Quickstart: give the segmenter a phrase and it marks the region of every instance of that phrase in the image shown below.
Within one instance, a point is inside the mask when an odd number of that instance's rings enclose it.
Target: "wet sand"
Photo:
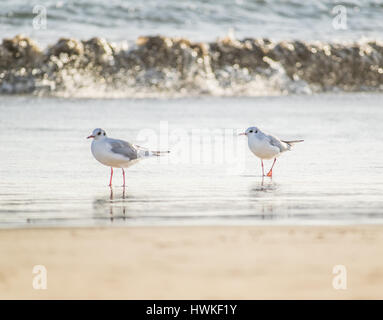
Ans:
[[[324,227],[302,226],[252,226],[248,227],[165,227],[16,229],[0,230],[0,299],[21,298],[41,299],[45,298],[84,299],[88,298],[123,299],[275,299],[288,298],[317,299],[383,298],[383,257],[381,253],[383,246],[383,226],[328,226]],[[32,290],[32,269],[34,265],[44,265],[47,269],[48,290]],[[335,290],[332,284],[334,275],[332,271],[335,265],[344,265],[347,270],[347,290]]]

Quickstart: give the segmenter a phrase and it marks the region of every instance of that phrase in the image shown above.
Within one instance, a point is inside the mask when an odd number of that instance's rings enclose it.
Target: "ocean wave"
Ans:
[[[27,94],[69,97],[90,97],[94,98],[115,97],[174,97],[208,95],[225,96],[248,96],[289,94],[293,93],[306,94],[338,90],[345,91],[381,91],[383,87],[383,43],[376,41],[364,41],[349,43],[336,43],[293,41],[274,42],[266,39],[248,39],[238,40],[231,36],[212,42],[192,42],[186,39],[155,36],[138,38],[136,42],[129,46],[125,43],[111,43],[101,38],[95,38],[85,41],[64,38],[43,50],[31,39],[20,35],[10,39],[4,39],[0,47],[0,94]]]

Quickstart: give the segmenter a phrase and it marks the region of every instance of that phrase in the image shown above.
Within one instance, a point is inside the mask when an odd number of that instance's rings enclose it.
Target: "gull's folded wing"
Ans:
[[[133,160],[138,158],[138,154],[137,150],[133,145],[126,141],[114,139],[109,139],[108,143],[109,142],[111,146],[111,151],[117,154],[123,155],[125,157],[129,158],[129,160]]]

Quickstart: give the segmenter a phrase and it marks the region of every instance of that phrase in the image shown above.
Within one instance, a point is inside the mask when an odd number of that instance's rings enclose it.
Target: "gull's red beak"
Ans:
[[[239,133],[239,135],[248,135],[245,133]]]
[[[86,138],[87,139],[96,137],[93,135],[91,135]]]

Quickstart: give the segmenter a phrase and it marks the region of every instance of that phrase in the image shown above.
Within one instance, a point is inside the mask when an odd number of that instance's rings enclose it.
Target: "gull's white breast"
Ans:
[[[132,160],[132,161],[128,158],[120,154],[115,153],[111,151],[111,145],[104,140],[99,141],[93,140],[91,147],[91,151],[96,160],[103,164],[107,166],[118,168],[126,168],[132,165],[138,161],[138,159]]]
[[[274,158],[280,154],[280,150],[278,147],[271,145],[269,141],[266,138],[260,139],[255,136],[251,136],[253,137],[249,137],[248,142],[249,149],[258,157],[262,159],[270,159]]]

